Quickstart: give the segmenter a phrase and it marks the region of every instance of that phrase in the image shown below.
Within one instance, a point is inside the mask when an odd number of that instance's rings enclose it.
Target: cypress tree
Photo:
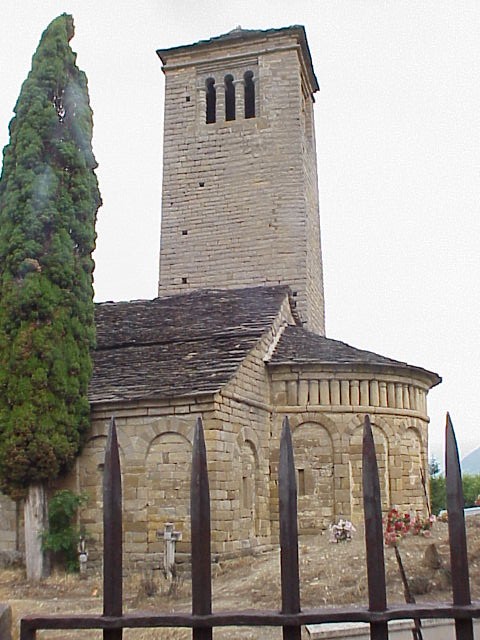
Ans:
[[[74,34],[73,18],[63,13],[48,26],[32,59],[32,68],[21,89],[10,126],[10,141],[4,150],[3,170],[0,179],[0,490],[13,498],[26,498],[26,506],[36,497],[45,513],[45,486],[71,467],[80,448],[89,423],[88,385],[92,369],[90,352],[94,344],[93,267],[92,253],[95,245],[95,220],[101,201],[94,169],[97,165],[91,148],[92,118],[85,74],[76,67],[76,55],[68,45]],[[29,514],[26,507],[26,547],[29,543]],[[30,572],[31,577],[39,577],[46,572],[44,567]]]

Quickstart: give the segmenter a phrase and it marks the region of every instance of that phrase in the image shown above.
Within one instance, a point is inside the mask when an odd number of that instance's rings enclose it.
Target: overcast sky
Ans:
[[[8,122],[41,34],[51,20],[64,11],[73,14],[77,33],[71,44],[88,79],[94,118],[94,150],[99,163],[98,174],[104,205],[99,211],[95,279],[96,301],[155,297],[157,281],[160,222],[164,79],[155,49],[190,43],[227,32],[236,26],[259,29],[304,24],[320,86],[315,109],[328,336],[440,373],[444,382],[429,394],[431,452],[442,459],[445,412],[450,410],[463,456],[480,444],[480,334],[480,249],[480,1],[474,0],[279,0],[261,3],[256,1],[126,0],[0,0],[2,23],[0,27],[0,146],[8,142]]]

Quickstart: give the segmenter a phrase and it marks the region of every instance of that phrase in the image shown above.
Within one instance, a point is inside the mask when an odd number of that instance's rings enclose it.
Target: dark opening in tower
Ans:
[[[206,81],[206,123],[216,123],[216,98],[215,79],[210,77]]]
[[[233,77],[231,74],[227,74],[224,79],[225,87],[225,120],[228,121],[235,120],[235,86],[233,81]]]
[[[255,88],[253,80],[254,73],[250,70],[245,72],[244,77],[244,97],[245,117],[246,119],[255,117]]]

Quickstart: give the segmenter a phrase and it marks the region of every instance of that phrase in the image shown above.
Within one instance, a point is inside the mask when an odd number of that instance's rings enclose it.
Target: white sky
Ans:
[[[98,214],[95,283],[97,301],[155,297],[159,245],[164,81],[155,49],[190,43],[227,32],[239,24],[245,28],[267,28],[304,24],[320,86],[315,108],[328,336],[438,372],[445,381],[429,394],[431,452],[442,460],[445,411],[451,411],[462,457],[480,444],[479,406],[480,230],[480,2],[476,0],[294,0],[256,1],[126,0],[0,0],[0,146],[8,142],[8,122],[41,34],[51,20],[64,11],[73,14],[77,31],[71,47],[78,53],[78,65],[87,73],[94,116],[94,150],[99,163],[98,176],[104,203]]]

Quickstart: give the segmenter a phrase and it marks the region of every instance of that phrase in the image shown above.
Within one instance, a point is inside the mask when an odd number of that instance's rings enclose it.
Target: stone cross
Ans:
[[[171,582],[174,576],[175,554],[175,543],[182,539],[182,532],[174,530],[174,523],[165,523],[163,532],[157,532],[158,537],[163,537],[164,541],[164,569],[168,580]]]

